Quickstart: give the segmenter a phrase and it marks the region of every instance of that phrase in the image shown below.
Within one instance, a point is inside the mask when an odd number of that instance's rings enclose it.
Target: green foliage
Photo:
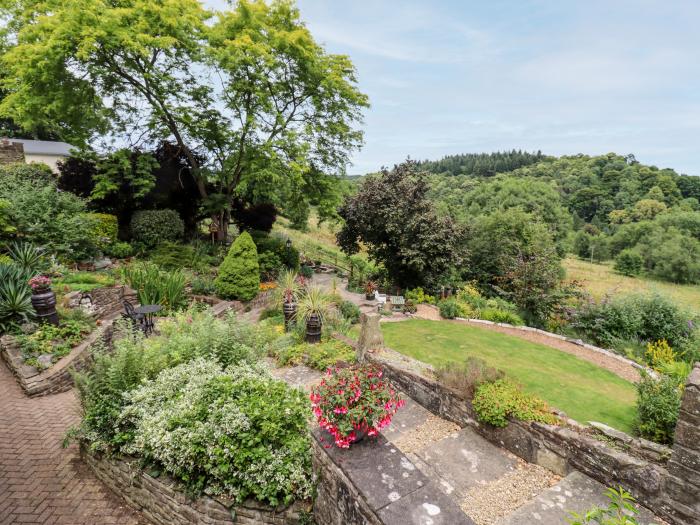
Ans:
[[[351,324],[355,324],[359,322],[360,316],[360,310],[357,305],[350,301],[344,300],[339,305],[339,310],[344,319],[348,320]]]
[[[213,279],[209,277],[205,276],[195,276],[191,281],[191,290],[193,294],[198,295],[212,295],[216,294],[216,287]]]
[[[359,251],[361,243],[365,246],[371,259],[385,267],[391,279],[404,288],[437,284],[462,258],[459,243],[462,234],[450,216],[437,214],[428,196],[429,185],[426,176],[418,171],[414,161],[406,161],[391,171],[385,170],[377,176],[368,177],[363,181],[355,195],[346,198],[338,213],[346,221],[337,235],[338,243],[345,253],[352,255]]]
[[[570,512],[571,518],[566,521],[571,525],[585,525],[589,524],[606,525],[640,525],[636,517],[640,513],[635,505],[636,500],[620,486],[618,489],[608,488],[605,495],[609,498],[610,502],[608,508],[595,507],[584,514],[583,515],[575,512]]]
[[[59,326],[48,324],[42,324],[34,333],[18,336],[18,343],[26,364],[33,366],[38,366],[37,358],[41,355],[51,355],[53,363],[66,355],[88,335],[94,328],[95,322],[81,311],[74,312],[62,311],[60,317],[61,321]]]
[[[53,280],[54,288],[58,290],[64,289],[66,290],[87,292],[96,288],[112,286],[115,284],[115,278],[111,274],[103,272],[89,272],[69,272],[64,274],[58,278]]]
[[[574,313],[571,325],[579,334],[599,345],[619,348],[620,342],[634,340],[644,343],[665,340],[682,355],[684,350],[689,349],[696,336],[695,321],[690,315],[672,302],[656,293],[648,295],[634,295],[613,299],[607,298],[600,302],[589,301],[580,305]]]
[[[34,317],[35,312],[31,302],[31,297],[32,293],[27,281],[35,274],[32,272],[20,267],[15,264],[0,264],[0,333],[9,331],[17,327],[20,323],[28,321]]]
[[[259,292],[260,279],[256,245],[248,232],[243,232],[236,239],[231,246],[230,250],[219,269],[215,284],[218,295],[227,299],[235,299],[246,301],[253,299]]]
[[[655,370],[661,370],[664,366],[674,362],[675,360],[675,355],[672,348],[669,345],[667,341],[662,339],[657,341],[648,343],[645,355],[646,361],[649,366]]]
[[[620,252],[615,259],[615,270],[624,275],[631,276],[636,276],[640,274],[643,268],[644,261],[641,255],[637,252],[631,249],[627,249]]]
[[[130,227],[133,240],[142,243],[148,247],[153,247],[160,243],[168,241],[177,241],[181,239],[184,233],[184,223],[175,210],[149,210],[139,211],[134,214],[132,218]]]
[[[120,149],[108,155],[95,158],[96,172],[93,177],[94,185],[91,195],[92,199],[100,200],[119,193],[122,186],[126,184],[133,193],[133,199],[137,201],[144,198],[155,186],[155,177],[153,173],[159,166],[158,162],[153,155],[140,153],[135,155],[131,149]]]
[[[681,404],[683,385],[675,378],[662,375],[658,380],[646,374],[643,374],[640,382],[636,384],[638,393],[637,404],[637,429],[640,436],[653,441],[664,444],[672,444]]]
[[[418,288],[406,290],[405,294],[404,294],[407,301],[409,300],[416,304],[427,304],[432,305],[436,303],[436,299],[435,296],[427,294],[421,287],[416,287]]]
[[[476,389],[481,385],[485,383],[492,383],[505,377],[503,372],[495,368],[488,366],[486,362],[482,359],[474,357],[468,357],[464,362],[440,366],[436,370],[436,375],[439,381],[457,392],[465,399],[471,400],[474,396]]]
[[[266,280],[274,280],[280,272],[285,268],[295,270],[299,268],[299,251],[293,246],[287,247],[285,239],[279,235],[271,235],[264,232],[253,232],[252,236],[257,248],[261,279]]]
[[[469,317],[470,310],[454,298],[449,298],[440,301],[438,305],[441,317],[445,319],[453,319],[457,317]]]
[[[124,259],[130,257],[134,254],[134,249],[129,243],[117,241],[112,244],[105,249],[105,254],[111,257],[118,259]]]
[[[68,261],[79,261],[91,258],[97,254],[97,248],[92,237],[85,232],[91,232],[94,225],[92,220],[86,212],[86,203],[80,198],[68,192],[59,191],[56,186],[55,176],[42,164],[0,166],[0,199],[10,202],[12,213],[12,224],[15,229],[14,234],[38,246],[42,246]]]
[[[242,366],[229,367],[224,373],[218,364],[200,359],[164,371],[154,380],[126,394],[127,405],[119,417],[119,425],[128,430],[131,440],[120,449],[163,466],[164,470],[197,493],[204,492],[217,496],[229,496],[239,503],[250,497],[274,506],[310,497],[312,488],[309,439],[306,432],[307,402],[304,393],[274,379],[260,367]]]
[[[258,263],[261,281],[271,281],[276,279],[283,266],[281,259],[273,252],[264,252],[262,253],[258,253]]]
[[[103,213],[90,213],[86,215],[88,222],[92,227],[86,234],[91,238],[93,243],[103,252],[107,251],[117,240],[118,228],[117,216]]]
[[[298,300],[297,320],[299,325],[303,327],[308,319],[313,315],[317,315],[323,324],[331,312],[332,300],[331,296],[318,286],[307,286],[303,291]]]
[[[148,254],[149,260],[161,267],[170,270],[187,268],[199,272],[207,272],[216,262],[216,258],[210,255],[206,247],[203,243],[194,243],[186,244],[171,242],[161,242]]]
[[[497,323],[505,323],[517,326],[520,326],[524,324],[523,319],[515,313],[510,311],[497,308],[487,308],[480,311],[479,315],[479,319],[491,321]]]
[[[523,392],[518,385],[506,379],[499,379],[494,382],[489,382],[479,385],[476,389],[472,405],[480,421],[498,427],[505,427],[508,423],[508,416],[524,421],[534,421],[551,424],[556,424],[557,418],[550,412],[546,403],[537,397]]]
[[[294,366],[302,364],[318,370],[323,371],[341,364],[351,364],[356,362],[356,354],[353,348],[342,342],[332,338],[326,339],[316,344],[304,343],[297,343],[291,338],[283,338],[271,345],[271,352],[280,366]]]
[[[513,150],[503,152],[472,154],[448,155],[437,161],[424,161],[419,163],[420,168],[433,173],[453,176],[460,175],[472,175],[476,177],[490,177],[498,173],[505,173],[521,167],[537,163],[547,158],[540,151],[533,153]]]
[[[7,252],[14,264],[26,271],[33,274],[37,273],[41,270],[44,263],[41,250],[32,244],[27,242],[14,242],[7,246]]]
[[[124,266],[122,270],[123,279],[136,291],[139,304],[155,304],[162,305],[166,311],[176,310],[184,306],[187,298],[185,293],[186,279],[183,273],[178,270],[166,272],[153,263],[142,262]]]
[[[310,266],[306,265],[301,265],[299,272],[299,273],[303,278],[308,279],[312,278],[314,274],[313,270]]]
[[[0,199],[0,239],[7,239],[16,232],[16,228],[13,224],[12,207],[11,201],[4,199]]]

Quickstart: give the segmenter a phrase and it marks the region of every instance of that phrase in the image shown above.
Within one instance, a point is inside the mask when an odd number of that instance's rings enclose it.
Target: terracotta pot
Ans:
[[[285,331],[289,331],[296,321],[297,307],[297,302],[284,302],[283,307],[284,321]]]
[[[306,334],[305,338],[306,342],[311,343],[319,343],[321,340],[322,327],[322,323],[320,317],[316,314],[311,314],[307,320],[306,325]]]
[[[39,291],[31,296],[31,301],[34,308],[40,321],[58,325],[59,321],[58,314],[56,310],[56,298],[55,293],[50,289]]]

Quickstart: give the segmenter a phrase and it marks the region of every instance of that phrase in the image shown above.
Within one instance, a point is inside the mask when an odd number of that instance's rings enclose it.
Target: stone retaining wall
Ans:
[[[212,498],[204,495],[193,499],[187,497],[175,481],[165,475],[154,477],[141,470],[138,459],[128,458],[120,459],[97,455],[90,452],[83,446],[81,450],[81,457],[90,467],[97,477],[114,492],[123,498],[133,507],[139,510],[153,523],[159,525],[190,525],[194,523],[206,525],[294,525],[299,524],[304,509],[308,504],[296,503],[288,507],[275,508],[250,500],[239,505],[222,498]]]
[[[110,343],[113,333],[113,323],[117,316],[107,319],[82,342],[48,369],[40,371],[36,368],[25,364],[15,338],[11,336],[0,337],[0,353],[10,369],[17,379],[25,394],[31,397],[55,394],[69,390],[73,385],[72,371],[78,371],[84,369],[89,363],[91,359],[90,348],[99,340],[106,344]]]
[[[674,524],[685,525],[700,524],[700,364],[696,366],[686,389],[676,439],[673,450],[656,444],[619,433],[618,438],[598,439],[590,431],[571,420],[560,426],[512,420],[506,428],[498,428],[478,423],[470,403],[432,377],[430,366],[385,348],[378,353],[366,353],[366,360],[382,367],[389,379],[414,400],[435,414],[463,426],[469,426],[490,441],[512,452],[529,462],[541,465],[561,475],[577,470],[609,486],[622,485],[635,495],[642,504]]]

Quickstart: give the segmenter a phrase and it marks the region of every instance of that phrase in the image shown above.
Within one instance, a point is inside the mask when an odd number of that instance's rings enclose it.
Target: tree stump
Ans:
[[[380,349],[384,347],[384,342],[380,326],[380,321],[381,315],[373,312],[371,313],[363,313],[361,316],[361,328],[358,343],[358,362],[363,362],[365,358],[365,352]]]

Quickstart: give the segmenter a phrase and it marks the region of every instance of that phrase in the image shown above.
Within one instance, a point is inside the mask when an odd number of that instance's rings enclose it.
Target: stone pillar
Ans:
[[[371,313],[363,313],[361,316],[361,328],[358,342],[357,357],[359,362],[364,362],[366,351],[371,351],[383,348],[384,343],[379,321],[380,321],[381,315],[372,311]]]
[[[668,469],[671,476],[667,483],[667,491],[673,502],[674,511],[681,515],[683,520],[691,520],[687,523],[700,523],[700,363],[696,363],[693,371],[689,377],[684,393],[679,417],[676,428],[672,455],[668,464]]]

